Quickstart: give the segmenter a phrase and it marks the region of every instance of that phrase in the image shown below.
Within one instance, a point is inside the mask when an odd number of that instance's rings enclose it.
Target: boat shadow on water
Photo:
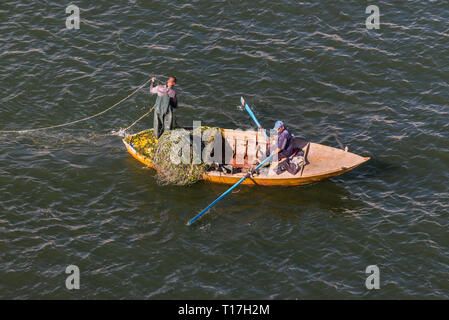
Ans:
[[[269,214],[277,217],[281,219],[296,219],[301,217],[304,213],[317,212],[325,212],[332,217],[352,216],[353,212],[357,212],[366,205],[356,195],[347,190],[342,184],[331,180],[327,180],[321,182],[305,186],[291,187],[280,187],[268,188],[261,186],[246,185],[240,186],[238,190],[230,195],[228,200],[220,207],[214,208],[214,215],[225,215],[233,219],[241,220],[243,222],[248,222],[252,221],[259,216]],[[205,182],[200,182],[195,185],[192,188],[196,194],[214,194],[206,197],[206,199],[213,198],[224,192],[227,187]],[[208,199],[203,201],[207,203]],[[210,219],[205,216],[204,219]]]
[[[296,147],[305,151],[305,165],[301,171],[294,175],[284,172],[279,175],[273,172],[265,172],[252,176],[245,181],[240,179],[245,176],[246,166],[252,163],[249,159],[251,154],[253,158],[261,152],[263,156],[267,147],[265,137],[258,132],[246,132],[228,129],[222,129],[221,133],[224,141],[224,146],[229,148],[232,152],[231,164],[233,168],[240,168],[240,172],[232,172],[209,171],[203,176],[204,180],[188,187],[168,186],[158,189],[165,196],[160,201],[170,201],[175,209],[199,211],[198,202],[205,205],[224,193],[233,184],[242,182],[242,185],[231,193],[224,205],[214,208],[214,216],[223,214],[234,218],[233,213],[239,213],[239,217],[254,217],[262,214],[267,215],[273,214],[283,218],[297,217],[306,212],[326,212],[340,215],[344,213],[352,215],[358,207],[363,205],[362,201],[357,199],[359,194],[352,191],[350,186],[353,182],[349,175],[345,175],[343,179],[350,182],[341,183],[342,178],[334,179],[341,174],[350,171],[370,159],[342,150],[298,139],[294,141]],[[152,159],[137,152],[132,145],[131,141],[135,136],[123,140],[129,153],[140,162],[150,167],[154,167]],[[157,183],[150,183],[154,192]],[[250,139],[253,143],[250,149]],[[145,185],[143,180],[139,185]],[[361,171],[357,169],[359,176]]]
[[[233,192],[219,205],[213,208],[208,214],[203,217],[200,225],[204,225],[225,216],[229,220],[251,225],[262,217],[270,217],[282,220],[296,220],[311,214],[324,214],[328,217],[335,217],[335,218],[356,216],[355,212],[359,212],[366,204],[340,182],[334,178],[304,186],[290,187],[267,187],[255,185],[242,185]],[[142,167],[135,167],[133,161],[129,158],[129,166],[134,168],[134,174],[130,175],[134,186],[147,191],[142,209],[146,215],[153,211],[157,220],[162,219],[154,209],[161,208],[163,203],[170,203],[170,209],[165,213],[173,219],[180,220],[183,224],[186,218],[197,212],[228,189],[229,185],[217,184],[205,181],[201,181],[189,186],[158,185],[154,171],[150,169],[142,171]],[[338,179],[347,179],[347,177]]]

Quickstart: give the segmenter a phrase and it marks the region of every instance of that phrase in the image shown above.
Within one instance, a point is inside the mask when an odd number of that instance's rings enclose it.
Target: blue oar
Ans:
[[[260,130],[261,129],[262,129],[265,136],[268,141],[269,139],[266,133],[263,129],[252,111],[249,107],[245,102],[244,98],[242,96],[241,98],[241,102],[242,106],[244,106],[246,110],[250,115]]]
[[[272,158],[275,154],[274,152],[273,154],[268,157],[264,160],[251,172],[249,172],[243,177],[235,184],[225,192],[221,195],[207,207],[201,211],[201,212],[188,222],[187,225],[191,225],[199,218],[205,213],[219,201],[223,198],[229,193],[246,179],[251,176],[251,174]]]

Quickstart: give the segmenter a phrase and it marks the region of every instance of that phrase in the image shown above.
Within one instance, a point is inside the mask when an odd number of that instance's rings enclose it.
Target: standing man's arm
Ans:
[[[151,94],[155,94],[158,93],[158,89],[157,87],[159,86],[154,86],[154,85],[156,78],[154,77],[153,76],[152,81],[150,85],[150,92]]]

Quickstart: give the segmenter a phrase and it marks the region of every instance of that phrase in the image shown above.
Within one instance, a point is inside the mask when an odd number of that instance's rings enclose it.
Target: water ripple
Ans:
[[[125,5],[101,3],[81,4],[81,30],[65,30],[65,5],[53,1],[31,4],[13,0],[5,2],[0,14],[8,15],[7,22],[0,22],[1,63],[0,130],[20,130],[68,122],[100,112],[128,95],[136,87],[153,76],[165,82],[167,75],[177,75],[180,106],[176,113],[178,123],[190,126],[192,120],[228,128],[252,128],[253,123],[237,104],[243,94],[264,127],[270,128],[276,120],[283,119],[294,133],[306,139],[373,157],[366,165],[328,181],[299,188],[242,187],[223,200],[195,226],[187,229],[185,222],[228,188],[202,183],[188,187],[158,186],[153,173],[128,156],[118,136],[102,136],[130,124],[155,102],[146,89],[101,118],[60,130],[3,135],[0,151],[0,256],[1,298],[115,299],[132,298],[204,299],[405,298],[448,298],[449,246],[447,231],[449,161],[448,154],[448,52],[447,7],[443,2],[392,4],[380,0],[381,30],[366,30],[364,8],[335,1],[306,3],[290,1],[272,2],[262,1],[256,7],[252,2],[157,3],[130,1]],[[74,296],[64,288],[65,267],[72,263],[81,267],[83,294]],[[375,263],[381,268],[381,290],[370,292],[364,288],[365,267]],[[153,125],[149,117],[133,128],[137,131]]]

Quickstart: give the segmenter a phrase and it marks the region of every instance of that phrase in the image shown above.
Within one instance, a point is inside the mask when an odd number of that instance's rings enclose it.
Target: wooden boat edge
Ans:
[[[363,160],[350,167],[344,169],[328,171],[318,175],[312,176],[293,177],[285,178],[268,178],[256,177],[247,179],[241,184],[250,185],[277,186],[296,186],[309,184],[317,182],[340,175],[353,169],[370,160],[370,157],[363,157]],[[221,175],[207,174],[203,176],[203,180],[207,182],[225,184],[234,184],[240,180],[242,176],[227,176]],[[154,165],[149,158],[141,155],[128,143],[123,138],[122,140],[129,153],[137,160],[143,164],[154,169],[155,169]]]
[[[251,185],[276,186],[297,186],[309,184],[317,182],[340,175],[349,171],[359,166],[369,160],[370,160],[370,157],[365,157],[362,161],[350,167],[344,169],[325,172],[319,175],[298,177],[280,178],[267,178],[259,177],[249,178],[242,182],[242,184]],[[239,181],[242,176],[234,176],[212,175],[207,175],[204,180],[210,182],[214,183],[229,184],[233,184]]]
[[[147,157],[143,156],[136,151],[130,144],[125,141],[125,139],[122,139],[122,140],[126,147],[129,153],[137,160],[143,164],[154,169],[155,169],[154,165],[151,160]]]

